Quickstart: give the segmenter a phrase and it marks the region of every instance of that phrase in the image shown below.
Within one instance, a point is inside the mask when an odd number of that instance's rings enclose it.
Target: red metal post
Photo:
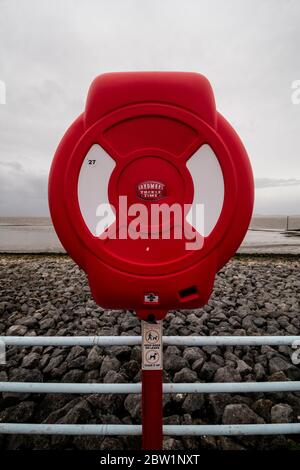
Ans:
[[[142,446],[143,450],[162,450],[163,439],[162,422],[163,418],[162,393],[162,370],[143,370],[142,373]]]
[[[162,422],[163,420],[163,397],[162,384],[163,380],[162,363],[162,321],[147,322],[142,319],[142,446],[143,450],[162,450],[163,440]]]

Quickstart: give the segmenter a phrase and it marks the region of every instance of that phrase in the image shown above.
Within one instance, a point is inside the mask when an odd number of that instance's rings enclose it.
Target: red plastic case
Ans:
[[[124,308],[136,310],[141,318],[147,318],[150,312],[159,320],[170,309],[189,309],[199,307],[207,302],[211,294],[216,273],[234,254],[245,236],[253,210],[254,188],[251,167],[244,147],[234,130],[216,110],[213,92],[207,79],[201,75],[192,73],[154,72],[132,73],[108,73],[96,78],[90,88],[84,113],[78,117],[65,134],[55,154],[49,177],[49,206],[54,227],[65,249],[79,266],[87,273],[92,293],[98,304],[105,308]],[[122,239],[118,237],[120,220],[132,220],[118,209],[118,196],[127,196],[128,204],[140,203],[150,210],[152,204],[192,204],[195,197],[204,198],[210,225],[208,232],[200,235],[203,245],[200,249],[186,250],[187,238],[175,239],[173,225],[170,239],[162,239],[163,226],[159,224],[154,230],[161,235],[157,238]],[[92,232],[88,225],[89,200],[97,201],[98,195],[107,193],[108,202],[116,207],[115,220],[110,228],[117,233],[115,239],[101,239]],[[98,170],[87,169],[91,148],[99,150],[95,162]],[[110,157],[114,167],[109,178],[100,175]],[[88,215],[84,216],[82,206]]]

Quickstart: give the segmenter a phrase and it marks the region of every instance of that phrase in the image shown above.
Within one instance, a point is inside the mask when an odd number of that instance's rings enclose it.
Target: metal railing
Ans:
[[[104,424],[94,425],[74,424],[52,424],[0,423],[0,434],[53,434],[76,435],[140,435],[142,431],[142,425],[120,425]],[[114,394],[141,394],[141,383],[136,384],[54,383],[0,382],[0,392],[43,393]],[[165,435],[222,435],[226,436],[247,435],[294,434],[300,433],[300,423],[281,423],[277,424],[194,425],[163,425],[163,431]],[[163,383],[163,393],[225,393],[300,392],[300,381],[283,381],[281,382],[249,382],[219,383]],[[98,345],[103,347],[121,345],[141,345],[141,336],[89,336],[67,337],[35,337],[1,336],[0,341],[7,346],[25,347],[40,346],[73,346],[78,345],[87,347]],[[300,336],[191,336],[163,336],[163,343],[167,345],[188,346],[235,346],[292,345],[295,341],[300,342]]]

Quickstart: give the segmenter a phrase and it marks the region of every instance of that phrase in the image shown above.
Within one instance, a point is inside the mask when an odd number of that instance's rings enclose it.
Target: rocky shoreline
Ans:
[[[140,335],[140,323],[130,311],[104,311],[92,301],[85,275],[67,256],[11,256],[1,255],[0,260],[0,335]],[[164,335],[300,335],[300,299],[299,257],[239,257],[233,260],[218,274],[213,295],[208,305],[201,310],[170,312],[164,322]],[[119,346],[106,348],[96,346],[89,348],[76,347],[61,347],[7,348],[7,365],[0,366],[0,381],[55,382],[93,382],[113,383],[140,382],[140,347]],[[224,382],[300,380],[300,365],[292,364],[290,347],[184,347],[168,346],[164,352],[164,382]],[[300,393],[250,393],[248,394],[168,395],[164,397],[164,424],[215,424],[300,422]],[[0,399],[0,422],[65,423],[95,424],[100,423],[123,424],[140,423],[140,401],[136,395],[92,395],[32,394],[3,393]],[[0,435],[0,449],[139,449],[140,437],[89,437]],[[164,449],[259,449],[300,448],[300,435],[289,436],[249,437],[190,437],[177,438],[164,437]]]

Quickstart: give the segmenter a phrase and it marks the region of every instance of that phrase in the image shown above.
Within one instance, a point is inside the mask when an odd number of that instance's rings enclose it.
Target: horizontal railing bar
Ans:
[[[141,383],[125,383],[111,384],[107,383],[103,384],[91,383],[55,383],[47,382],[49,383],[29,382],[0,382],[0,392],[25,393],[47,393],[94,394],[130,394],[141,393]]]
[[[262,435],[295,434],[300,433],[300,423],[281,423],[279,424],[245,424],[211,425],[165,425],[163,428],[165,435],[175,435],[179,436],[186,435],[196,435],[200,436],[203,435],[222,435],[226,436],[249,435]]]
[[[163,338],[164,344],[183,346],[250,346],[273,345],[292,345],[296,341],[300,341],[300,336],[164,336]]]
[[[27,393],[51,393],[92,394],[96,393],[101,394],[137,394],[141,393],[141,383],[130,384],[126,383],[113,384],[107,383],[103,384],[91,383],[41,383],[19,382],[0,382],[0,392]],[[300,391],[300,381],[278,381],[276,382],[259,382],[215,383],[167,383],[163,384],[163,391],[165,394],[174,393],[246,393],[271,392],[295,392]]]
[[[0,336],[0,341],[2,341],[8,346],[20,346],[24,347],[35,346],[80,346],[87,347],[97,345],[101,346],[126,345],[136,345],[141,344],[141,336],[67,336]]]
[[[272,392],[285,392],[300,391],[300,381],[279,381],[275,382],[243,382],[211,383],[167,383],[163,385],[163,389],[164,393],[249,393]]]
[[[0,434],[41,434],[78,435],[99,435],[103,436],[112,435],[142,435],[142,425],[123,425],[101,424],[83,425],[85,424],[48,424],[0,423]],[[163,426],[163,431],[164,435],[175,435],[179,436],[186,435],[225,435],[229,436],[244,435],[259,435],[296,434],[300,433],[300,423],[283,423],[281,424],[251,424],[217,425],[167,425]]]
[[[132,346],[141,344],[141,336],[127,336],[122,336],[55,336],[0,336],[0,341],[4,342],[8,346],[20,346],[24,347],[35,346],[73,346],[77,345],[84,346],[92,346],[96,345],[103,346],[126,345]],[[278,345],[291,345],[296,341],[300,341],[300,336],[163,336],[163,343],[166,345],[191,346],[245,346]]]
[[[101,424],[92,424],[88,425],[80,424],[36,424],[14,423],[0,423],[0,434],[41,434],[77,435],[98,435],[102,436],[117,435],[141,435],[142,431],[142,425],[123,425]]]

